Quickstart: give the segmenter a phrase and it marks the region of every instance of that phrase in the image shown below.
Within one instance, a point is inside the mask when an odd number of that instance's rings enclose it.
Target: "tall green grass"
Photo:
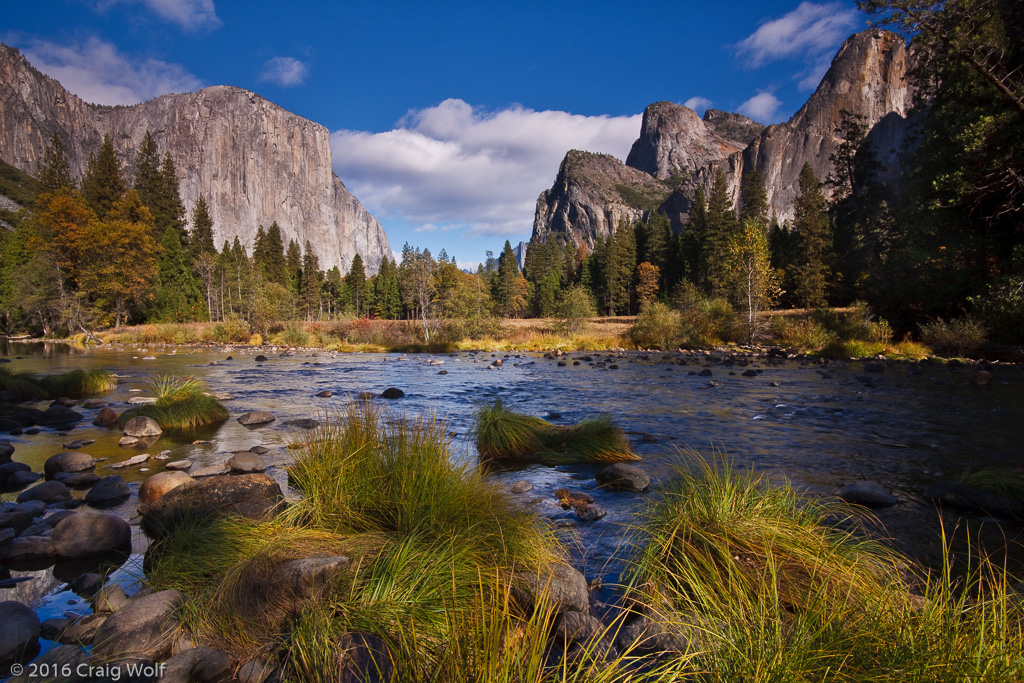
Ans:
[[[125,411],[119,418],[118,427],[120,428],[132,418],[140,415],[152,418],[166,431],[192,432],[206,426],[225,421],[229,415],[227,409],[214,397],[207,393],[201,382],[191,377],[181,378],[170,376],[158,376],[151,379],[149,383],[157,398],[155,404],[138,406]]]
[[[482,461],[537,461],[561,464],[583,462],[615,462],[641,459],[633,451],[624,433],[612,421],[609,415],[599,415],[585,419],[573,426],[555,425],[541,418],[517,413],[505,406],[498,398],[493,405],[482,405],[477,412],[474,430],[478,452]]]
[[[629,588],[654,619],[690,642],[691,671],[704,681],[1012,681],[1024,676],[1024,609],[1008,589],[1006,575],[983,561],[958,580],[947,566],[938,574],[921,579],[922,596],[914,597],[905,576],[908,566],[904,558],[859,532],[837,530],[832,522],[841,517],[858,524],[846,509],[799,497],[790,486],[771,485],[759,477],[696,457],[690,466],[679,464],[679,480],[652,505],[637,525],[643,536]]]

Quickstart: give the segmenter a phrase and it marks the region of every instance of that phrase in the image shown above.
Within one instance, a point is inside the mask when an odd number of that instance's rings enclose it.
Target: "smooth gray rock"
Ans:
[[[37,500],[42,501],[48,504],[70,500],[72,496],[67,486],[61,482],[55,481],[46,481],[35,486],[21,493],[17,498],[18,503],[26,501]]]
[[[589,614],[576,611],[569,611],[561,614],[555,623],[555,627],[552,635],[556,638],[557,645],[561,645],[576,642],[586,642],[604,630],[602,622]]]
[[[860,481],[848,484],[839,492],[839,497],[847,503],[873,508],[881,508],[895,505],[897,501],[891,493],[879,483],[871,481]]]
[[[162,430],[158,423],[152,418],[141,415],[137,415],[127,421],[122,429],[123,433],[127,436],[136,438],[140,438],[158,436],[162,434]]]
[[[138,492],[138,501],[139,511],[144,514],[146,508],[167,493],[180,486],[190,485],[195,481],[189,474],[179,471],[167,471],[152,475],[143,481]]]
[[[123,550],[131,545],[131,527],[125,520],[115,514],[92,512],[80,512],[60,521],[54,528],[51,536],[57,556],[62,559],[74,559]]]
[[[587,583],[584,577],[579,571],[568,565],[559,563],[551,563],[535,571],[524,570],[516,573],[512,594],[518,604],[525,613],[532,613],[538,598],[543,592],[547,591],[547,600],[557,613],[570,611],[587,612],[589,604],[589,595]]]
[[[40,634],[40,621],[32,609],[17,601],[5,601],[0,603],[0,649],[0,662],[4,662],[14,658],[35,645]]]
[[[141,658],[159,661],[170,657],[172,644],[180,626],[173,613],[186,601],[179,591],[167,590],[133,598],[107,618],[93,636],[93,657],[101,662],[129,658]]]
[[[159,679],[159,683],[215,683],[231,679],[232,659],[227,653],[205,646],[197,646],[183,651],[173,656],[164,663],[163,673]]]
[[[57,638],[57,642],[74,645],[81,645],[88,646],[92,644],[94,636],[100,627],[106,620],[109,615],[105,613],[93,613],[72,621]]]
[[[15,537],[10,543],[7,557],[4,561],[12,564],[43,565],[51,565],[57,560],[51,537],[34,536]]]
[[[227,462],[228,466],[233,473],[258,473],[267,470],[267,465],[263,458],[256,454],[250,451],[236,451]]]
[[[91,424],[98,426],[111,426],[116,424],[119,420],[119,416],[113,408],[109,407],[103,407],[98,413]]]
[[[101,477],[91,472],[83,472],[71,474],[61,472],[54,475],[53,479],[62,483],[72,489],[86,489],[91,487],[101,480]]]
[[[525,493],[530,491],[534,488],[532,483],[528,481],[524,480],[520,480],[515,483],[510,489],[512,493],[516,494],[520,494]]]
[[[275,516],[283,507],[284,500],[279,484],[266,474],[243,474],[227,476],[210,476],[187,486],[180,486],[173,489],[148,506],[143,516],[142,528],[152,538],[160,538],[184,519],[199,516],[237,515],[253,519],[265,520]]]
[[[600,470],[595,477],[598,484],[611,490],[639,492],[645,491],[650,486],[650,477],[642,468],[622,462],[609,465]]]
[[[86,504],[92,507],[104,509],[122,504],[130,498],[131,490],[121,475],[112,475],[103,478],[90,489],[85,498]]]
[[[166,463],[164,467],[168,470],[179,470],[183,471],[188,470],[192,467],[193,462],[189,459],[183,459]]]
[[[237,421],[241,424],[247,426],[253,426],[266,424],[275,420],[275,417],[267,411],[252,411],[239,417]]]
[[[129,602],[129,598],[122,587],[114,582],[103,586],[92,599],[93,609],[98,613],[110,613],[119,609]]]
[[[591,522],[599,520],[606,516],[606,511],[598,505],[590,503],[586,503],[575,507],[574,510],[578,518],[584,522]]]

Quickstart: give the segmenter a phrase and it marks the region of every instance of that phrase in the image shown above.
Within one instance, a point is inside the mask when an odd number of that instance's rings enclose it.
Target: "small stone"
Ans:
[[[149,453],[144,453],[132,457],[125,461],[109,464],[108,467],[112,469],[119,469],[131,467],[139,465],[148,461],[151,457]]]
[[[113,409],[109,407],[104,407],[99,412],[93,421],[93,425],[100,426],[110,426],[116,424],[119,418],[117,412]]]
[[[238,451],[229,459],[227,464],[233,473],[247,473],[262,472],[267,469],[267,465],[263,458],[256,454],[250,451]]]
[[[323,398],[329,398],[333,396],[333,393],[329,390],[323,390],[315,394],[316,397]]]
[[[129,420],[124,426],[122,430],[126,436],[137,437],[144,437],[159,436],[162,432],[162,430],[157,422],[152,418],[140,415],[137,415]]]
[[[121,475],[112,475],[102,479],[86,494],[85,501],[87,505],[96,508],[108,508],[117,506],[127,501],[131,494],[131,490]]]
[[[840,491],[839,496],[845,502],[872,508],[888,507],[896,504],[897,501],[890,492],[877,482],[869,481],[861,481],[849,484]]]
[[[534,488],[532,483],[525,480],[521,480],[514,483],[510,490],[515,494],[520,494],[525,493],[530,491]]]
[[[253,411],[243,415],[238,418],[239,423],[246,426],[253,426],[266,424],[275,420],[275,417],[267,411]]]
[[[598,520],[606,516],[606,511],[601,507],[595,504],[588,503],[575,507],[574,510],[578,518],[584,522],[590,522]]]
[[[133,446],[139,443],[139,439],[135,437],[129,436],[124,436],[119,440],[118,445],[122,447],[128,447]]]
[[[21,493],[17,498],[17,502],[21,502],[33,500],[39,500],[48,504],[58,502],[69,500],[72,496],[66,485],[57,481],[48,481],[39,484]]]
[[[183,459],[176,461],[170,462],[165,464],[165,469],[170,470],[178,470],[182,471],[187,470],[191,468],[193,463],[190,459]]]
[[[650,484],[650,476],[642,469],[636,466],[624,463],[615,463],[607,466],[598,472],[595,478],[599,485],[614,490],[640,492],[646,491]]]

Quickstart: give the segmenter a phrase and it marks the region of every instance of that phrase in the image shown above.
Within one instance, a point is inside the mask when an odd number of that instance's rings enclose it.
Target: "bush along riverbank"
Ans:
[[[0,545],[24,561],[64,563],[58,573],[92,601],[94,614],[40,623],[21,603],[0,603],[4,626],[0,658],[28,660],[39,632],[62,643],[36,660],[34,671],[86,671],[126,679],[132,667],[147,666],[170,681],[676,681],[1015,681],[1024,677],[1024,603],[1016,579],[983,555],[956,566],[947,546],[941,567],[920,568],[876,539],[866,508],[802,496],[793,488],[689,451],[677,454],[674,477],[647,493],[649,479],[641,467],[625,462],[599,465],[597,482],[643,503],[628,532],[621,585],[600,593],[568,560],[572,533],[545,520],[520,496],[496,484],[483,466],[462,465],[452,452],[450,427],[443,418],[394,415],[370,398],[349,402],[297,443],[287,477],[297,496],[287,501],[278,483],[237,453],[230,460],[233,474],[193,478],[181,472],[161,472],[144,481],[137,496],[142,529],[151,541],[144,560],[145,587],[130,597],[106,576],[132,546],[128,522],[108,512],[49,511],[42,530]],[[49,460],[45,471],[54,485],[92,466],[64,452]],[[55,501],[24,499],[6,515],[30,524]],[[556,497],[583,520],[597,508],[585,496],[560,487]],[[478,419],[509,418],[498,405],[481,409]],[[90,680],[58,674],[50,680]],[[991,475],[973,473],[974,485]],[[504,437],[487,443],[521,443]]]

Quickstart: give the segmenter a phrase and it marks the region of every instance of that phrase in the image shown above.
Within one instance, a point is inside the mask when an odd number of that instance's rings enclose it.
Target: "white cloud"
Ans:
[[[765,22],[752,34],[735,46],[737,55],[751,67],[759,67],[771,62],[784,59],[796,59],[804,62],[806,66],[794,78],[798,80],[800,89],[811,90],[817,86],[828,67],[837,47],[858,26],[858,12],[845,3],[833,2],[818,4],[803,1],[799,6],[782,17]]]
[[[769,92],[762,92],[746,100],[739,108],[739,112],[758,122],[770,124],[778,122],[777,118],[779,109],[782,103],[775,95]]]
[[[335,170],[369,210],[382,219],[399,219],[411,225],[437,224],[442,231],[458,229],[469,235],[488,235],[524,239],[530,234],[537,195],[551,185],[564,154],[571,149],[584,149],[624,158],[640,129],[641,115],[622,117],[573,115],[562,111],[535,111],[518,105],[495,112],[486,112],[458,99],[449,99],[434,107],[409,112],[393,130],[381,133],[341,130],[331,135]]]
[[[434,232],[438,230],[438,226],[432,223],[428,223],[426,224],[414,229],[413,232],[419,233],[426,232]]]
[[[167,93],[194,91],[203,84],[181,66],[153,59],[138,59],[120,53],[115,46],[93,37],[84,44],[76,45],[58,44],[40,40],[32,41],[23,51],[30,62],[43,73],[57,80],[68,90],[88,102],[109,105],[124,105],[135,104]]]
[[[701,114],[712,105],[712,101],[710,99],[700,96],[694,96],[685,101],[682,105],[693,110]]]
[[[100,0],[97,4],[98,9],[105,10],[112,6],[120,4],[141,4],[147,7],[157,15],[166,20],[177,24],[182,28],[189,31],[218,28],[223,23],[217,16],[213,0]]]
[[[262,72],[259,78],[260,81],[268,81],[283,87],[291,87],[303,84],[308,74],[308,68],[306,64],[297,59],[290,57],[276,57],[266,61]]]

